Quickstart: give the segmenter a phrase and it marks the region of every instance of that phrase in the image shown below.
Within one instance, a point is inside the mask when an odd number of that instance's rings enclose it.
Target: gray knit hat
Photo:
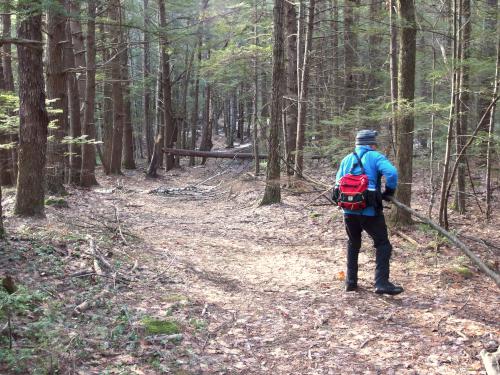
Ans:
[[[377,143],[376,138],[378,134],[378,132],[373,130],[359,130],[356,136],[356,146],[365,145],[376,145]]]

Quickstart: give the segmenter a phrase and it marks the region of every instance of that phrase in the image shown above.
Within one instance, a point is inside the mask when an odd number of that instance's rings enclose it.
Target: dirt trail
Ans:
[[[105,225],[115,206],[129,243],[120,245],[118,239],[110,247],[117,257],[130,264],[137,258],[133,284],[113,296],[113,306],[125,305],[133,311],[139,324],[141,316],[174,319],[182,326],[183,339],[180,343],[155,345],[142,340],[138,351],[102,351],[95,361],[81,363],[81,374],[115,373],[240,374],[480,374],[482,367],[477,355],[486,341],[499,338],[498,313],[500,306],[498,292],[491,281],[476,273],[468,280],[443,272],[460,254],[444,246],[437,252],[432,250],[433,233],[410,232],[423,246],[418,248],[395,235],[391,237],[394,247],[391,278],[405,287],[406,293],[396,297],[380,297],[372,292],[374,257],[370,242],[366,241],[360,257],[360,292],[345,293],[338,275],[344,268],[344,232],[341,215],[330,206],[304,206],[318,193],[297,195],[285,189],[282,204],[266,207],[257,206],[263,190],[263,176],[256,179],[246,173],[252,167],[238,162],[209,162],[207,166],[177,170],[155,180],[146,180],[141,172],[128,172],[121,178],[100,177],[101,186],[90,191],[73,190],[69,202],[71,209],[49,209],[44,227],[62,231],[92,225]],[[22,219],[10,218],[10,226],[22,227]]]
[[[173,172],[163,180],[146,182],[136,176],[123,179],[124,190],[131,189],[122,199],[125,225],[142,238],[140,261],[151,272],[162,275],[158,284],[141,286],[142,294],[132,293],[136,305],[144,307],[150,315],[162,317],[173,304],[172,293],[186,301],[184,320],[198,319],[206,324],[203,328],[192,332],[183,344],[186,351],[175,364],[191,373],[342,374],[475,374],[480,367],[476,356],[482,340],[492,335],[498,337],[498,294],[494,292],[479,297],[477,292],[493,285],[480,275],[471,281],[443,285],[440,270],[448,258],[439,254],[430,255],[395,238],[395,252],[392,271],[393,278],[404,285],[408,291],[399,297],[380,297],[372,293],[373,255],[368,242],[360,258],[360,293],[345,293],[336,275],[344,268],[344,235],[340,216],[329,206],[303,208],[312,195],[295,196],[285,193],[284,204],[267,207],[258,207],[262,183],[242,174],[235,180],[235,172],[213,179],[204,186],[205,194],[175,192],[165,196],[145,193],[160,186],[180,187],[204,180],[217,173],[212,167]],[[231,167],[241,173],[245,166]]]

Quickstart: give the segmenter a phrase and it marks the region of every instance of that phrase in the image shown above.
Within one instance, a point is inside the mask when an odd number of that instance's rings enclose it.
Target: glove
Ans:
[[[386,201],[390,201],[390,199],[389,198],[394,196],[395,190],[396,189],[393,189],[386,187],[384,192],[382,194],[382,199]]]
[[[340,197],[340,192],[338,186],[335,186],[333,190],[331,198],[334,203],[338,203],[339,195]]]

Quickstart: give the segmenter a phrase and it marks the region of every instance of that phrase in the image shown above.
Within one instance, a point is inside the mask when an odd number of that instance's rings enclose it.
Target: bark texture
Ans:
[[[416,38],[416,32],[415,9],[413,0],[398,0],[398,12],[401,19],[400,37],[399,44],[400,48],[399,59],[398,92],[398,102],[403,105],[413,108],[415,85]],[[411,111],[406,111],[398,118],[397,147],[396,164],[399,175],[399,182],[396,196],[399,201],[406,205],[410,206],[412,190],[412,173],[414,116]],[[391,218],[393,222],[404,225],[411,222],[411,214],[397,207]]]
[[[269,150],[265,190],[261,205],[266,205],[281,202],[280,171],[279,138],[279,132],[282,122],[283,94],[285,75],[285,68],[284,53],[285,49],[284,34],[284,6],[285,0],[274,0],[273,19],[274,19],[273,46],[273,63],[272,86],[271,115],[268,149]]]
[[[87,77],[85,95],[85,108],[82,133],[87,135],[87,139],[91,143],[85,143],[82,148],[82,156],[81,177],[80,184],[84,187],[89,187],[97,184],[95,173],[96,151],[94,142],[96,138],[96,132],[94,118],[96,83],[95,79],[96,69],[95,64],[96,58],[95,35],[96,0],[88,0],[88,7],[87,38]]]
[[[69,71],[67,75],[68,110],[69,114],[70,130],[70,136],[74,139],[82,136],[81,129],[80,102],[80,97],[76,75],[74,71]],[[81,162],[81,145],[78,143],[71,143],[69,146],[69,150],[70,174],[69,179],[70,183],[76,184],[80,184]],[[66,22],[66,39],[68,42],[64,49],[64,53],[65,67],[68,69],[75,69],[75,64],[74,47],[71,42],[71,35],[70,22]]]
[[[295,153],[297,133],[297,115],[298,117],[297,106],[298,91],[297,80],[297,12],[294,4],[290,2],[285,2],[286,14],[286,26],[287,46],[286,53],[287,57],[286,74],[287,78],[286,107],[286,147],[287,175],[293,175],[293,166],[295,157]]]
[[[111,42],[114,47],[112,51],[113,55],[111,63],[112,93],[113,123],[112,150],[109,171],[110,174],[121,174],[121,170],[123,143],[123,136],[125,116],[124,111],[124,105],[122,77],[122,56],[124,52],[124,48],[121,23],[122,11],[119,0],[113,0],[110,7],[110,17],[115,20],[120,20],[119,24],[111,27],[112,33],[112,37]]]
[[[65,192],[64,183],[65,173],[65,152],[67,148],[62,142],[63,138],[67,133],[67,95],[66,76],[64,64],[64,49],[66,44],[65,29],[66,19],[64,15],[64,0],[59,0],[50,8],[48,16],[47,89],[48,98],[52,101],[51,106],[54,112],[50,116],[51,126],[49,130],[50,139],[48,143],[47,158],[47,191],[52,194],[60,194]]]
[[[163,92],[164,112],[164,148],[170,148],[173,146],[174,136],[174,120],[172,110],[172,100],[170,68],[170,58],[168,50],[169,44],[168,38],[166,34],[166,17],[165,0],[158,0],[160,29],[160,49],[161,47],[160,55],[162,74],[161,88]],[[174,159],[172,155],[165,155],[165,170],[171,170],[174,166]]]
[[[19,140],[19,171],[14,212],[18,215],[26,216],[43,215],[44,211],[44,194],[48,117],[45,105],[45,93],[43,71],[43,50],[39,48],[30,48],[29,46],[17,45],[18,56],[19,94],[20,102],[19,115],[20,119]],[[18,19],[18,37],[30,40],[42,41],[42,16],[37,12],[30,12],[29,16]],[[31,6],[41,6],[40,1],[19,3],[21,10],[29,11]]]

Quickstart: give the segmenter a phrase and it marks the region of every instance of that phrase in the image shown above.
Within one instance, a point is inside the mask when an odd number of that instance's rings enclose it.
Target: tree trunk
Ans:
[[[339,11],[338,0],[330,0],[331,12],[331,31],[332,35],[331,39],[332,59],[332,79],[331,81],[333,98],[331,116],[333,117],[338,114],[339,97],[340,95],[339,90],[341,83],[340,84],[339,67],[340,66],[339,59],[339,48],[338,44],[339,40],[338,33],[339,35]]]
[[[464,147],[466,137],[468,130],[468,115],[470,110],[471,102],[469,93],[470,89],[470,83],[468,61],[470,57],[471,17],[470,0],[462,0],[460,13],[464,21],[463,27],[458,26],[462,31],[461,41],[460,72],[460,88],[458,96],[459,110],[456,133],[456,149],[458,155]],[[457,173],[457,192],[455,196],[455,207],[460,214],[465,214],[466,210],[466,171],[465,156],[460,163]]]
[[[295,177],[302,178],[303,166],[303,152],[305,144],[305,126],[307,111],[307,105],[309,84],[310,64],[312,45],[312,40],[314,29],[314,20],[316,1],[314,0],[310,0],[308,19],[308,23],[304,53],[304,60],[301,68],[300,89],[298,96],[298,113],[297,132],[295,152]]]
[[[490,103],[491,94],[490,85],[490,77],[481,76],[481,90],[477,101],[478,113],[478,118],[484,119],[484,121],[481,125],[482,130],[487,131],[489,123],[490,114],[484,114]],[[485,1],[486,7],[484,11],[484,21],[482,22],[483,30],[481,30],[484,35],[496,35],[497,31],[498,5],[498,0],[489,0]],[[494,58],[496,52],[494,43],[492,43],[490,38],[484,38],[484,44],[479,52],[481,58]]]
[[[165,0],[158,0],[160,33],[160,46],[161,50],[160,57],[160,62],[162,69],[162,87],[164,103],[164,148],[170,148],[173,146],[174,129],[174,121],[172,111],[172,97],[171,88],[170,65],[170,55],[168,51],[169,42],[166,33],[166,19]],[[174,166],[174,159],[172,155],[165,155],[165,167],[166,171],[171,170]]]
[[[357,79],[355,70],[358,64],[357,51],[357,34],[353,31],[354,23],[354,8],[359,0],[345,0],[344,13],[344,98],[343,111],[349,111],[354,106],[356,105],[355,93],[357,86]]]
[[[253,142],[253,150],[255,162],[255,174],[256,176],[260,174],[260,162],[258,158],[259,152],[258,122],[258,95],[259,83],[258,66],[259,60],[256,52],[253,59],[253,87],[252,110],[252,126],[253,134],[252,132]],[[258,11],[257,0],[254,0],[254,44],[257,48],[258,44],[259,46],[258,29],[257,23],[258,19]]]
[[[15,163],[17,152],[17,148],[15,147],[11,150],[0,150],[0,171],[0,184],[4,186],[10,186],[14,184],[17,177],[17,171]],[[14,92],[14,81],[12,68],[11,47],[11,43],[4,43],[2,49],[2,67],[3,65],[2,79],[3,89],[10,92]],[[11,26],[10,1],[4,1],[2,18],[3,28],[2,36],[7,39],[11,37]],[[17,141],[17,134],[10,134],[6,131],[2,131],[0,143],[8,143]]]
[[[19,96],[20,101],[19,114],[20,121],[19,136],[19,171],[17,185],[16,200],[14,210],[15,214],[25,216],[44,215],[44,195],[48,116],[46,110],[43,71],[43,48],[35,48],[27,46],[17,45],[18,58]],[[33,1],[29,3],[22,3],[20,10],[24,11],[29,15],[24,18],[19,17],[18,37],[30,40],[42,41],[42,17],[40,13],[41,1]]]
[[[112,85],[110,82],[112,81],[111,70],[108,64],[104,70],[103,89],[103,120],[102,129],[103,151],[103,159],[101,160],[105,173],[109,175],[113,143],[113,110],[112,89]],[[109,27],[105,28],[103,24],[100,24],[100,28],[99,33],[101,37],[101,46],[108,46],[108,39],[106,36],[111,32]],[[111,57],[111,54],[108,48],[102,48],[102,61],[109,61]]]
[[[492,201],[491,175],[492,173],[493,153],[493,138],[495,127],[495,117],[496,101],[490,111],[487,146],[486,157],[486,218],[488,222],[491,218],[492,210],[491,199]],[[500,38],[499,31],[497,31],[497,55],[496,60],[495,79],[495,83],[493,95],[493,98],[496,98],[498,94],[500,61]]]
[[[85,98],[86,82],[86,60],[85,37],[84,33],[83,33],[80,21],[81,14],[80,3],[78,0],[69,0],[70,4],[71,15],[70,20],[70,24],[72,36],[72,42],[74,50],[75,62],[76,67],[80,69],[80,73],[78,76],[78,89],[80,98]],[[84,112],[82,112],[82,118]]]
[[[382,21],[381,7],[382,3],[378,0],[370,0],[369,10],[370,26],[373,29],[369,31],[368,42],[368,55],[369,69],[367,73],[367,79],[366,90],[368,98],[375,98],[383,94],[382,87],[382,81],[377,75],[379,67],[383,66],[384,62],[381,58],[381,51],[382,39],[381,34],[378,28],[379,28]]]
[[[269,140],[268,146],[269,154],[266,177],[266,186],[261,205],[277,203],[281,202],[280,169],[279,140],[279,132],[282,122],[283,96],[283,92],[285,76],[285,68],[284,53],[285,49],[284,32],[284,6],[285,0],[274,0],[273,19],[274,19],[273,46],[273,63],[272,86],[271,116]]]
[[[244,98],[246,89],[242,83],[240,86],[240,93],[238,97],[238,137],[241,145],[244,141],[244,126],[245,116],[244,105],[245,101]]]
[[[67,75],[68,108],[70,125],[70,135],[74,140],[82,135],[81,130],[80,99],[76,74],[70,70]],[[81,162],[81,144],[73,142],[69,144],[69,162],[70,166],[69,175],[69,182],[73,184],[80,184]],[[66,31],[66,40],[68,40],[68,44],[64,49],[64,57],[66,69],[71,70],[75,68],[75,64],[74,47],[71,43],[71,34],[70,23],[68,20],[65,27]]]
[[[111,43],[114,47],[112,50],[112,59],[110,63],[111,67],[113,114],[113,127],[112,146],[111,159],[109,171],[112,174],[121,174],[122,155],[123,147],[123,136],[125,116],[124,109],[123,87],[122,80],[122,64],[125,47],[123,40],[123,33],[121,24],[122,18],[122,11],[119,0],[114,0],[110,5],[110,15],[111,19],[119,21],[118,25],[111,26]]]
[[[206,84],[205,91],[205,104],[203,120],[202,134],[200,144],[199,151],[209,151],[213,148],[212,137],[212,132],[211,109],[212,105],[211,94],[211,86],[208,84]]]
[[[298,114],[297,109],[298,92],[297,79],[297,13],[294,4],[287,1],[285,4],[286,13],[287,57],[287,99],[285,104],[286,110],[286,138],[287,142],[286,147],[287,175],[292,176],[294,172],[293,166],[295,158],[295,152],[297,136],[297,118]]]
[[[201,54],[202,42],[202,36],[201,31],[198,31],[198,43],[196,48],[197,50],[197,69],[194,73],[196,76],[194,84],[194,101],[192,114],[191,119],[191,149],[196,150],[197,130],[199,111],[199,68],[201,64],[201,60],[202,56]],[[189,166],[195,166],[195,158],[191,157],[189,161]]]
[[[124,119],[123,142],[123,167],[126,169],[136,169],[134,157],[134,151],[132,118],[131,99],[131,92],[130,87],[128,49],[126,48],[122,55],[122,81],[124,104]]]
[[[458,36],[457,13],[457,0],[453,0],[453,45],[452,66],[451,99],[449,119],[446,143],[446,149],[445,153],[441,186],[441,191],[439,213],[439,224],[448,230],[448,201],[447,186],[449,178],[449,166],[450,162],[453,132],[455,121],[455,115],[457,110],[456,106],[457,102],[458,80],[459,80],[457,67],[458,47]]]
[[[144,49],[143,60],[143,67],[144,89],[143,93],[144,101],[143,99],[144,121],[144,132],[146,140],[146,147],[148,160],[149,162],[152,156],[154,142],[153,129],[151,115],[151,90],[150,86],[151,82],[150,42],[150,36],[147,29],[150,25],[150,18],[148,6],[149,0],[144,0],[144,26],[145,30],[143,34]]]
[[[1,201],[2,201],[2,195],[1,184],[0,186],[0,239],[5,239],[5,232],[3,222],[3,213]]]
[[[400,37],[399,44],[400,48],[399,59],[398,92],[398,102],[412,108],[414,104],[415,80],[416,46],[416,30],[415,9],[413,0],[398,0],[398,10],[400,18]],[[399,182],[396,197],[404,204],[410,206],[411,200],[413,145],[414,115],[411,111],[407,111],[398,118],[398,130],[396,164],[399,174]],[[411,222],[411,215],[406,211],[398,208],[393,211],[392,222],[404,225]]]
[[[396,113],[397,109],[398,87],[398,46],[397,42],[398,34],[398,29],[396,26],[396,6],[397,8],[396,0],[390,0],[389,6],[390,26],[391,37],[390,38],[390,52],[389,56],[390,66],[390,76],[391,108],[392,115],[391,120],[390,135],[391,135],[390,139],[394,155],[396,154],[397,140],[397,128]]]
[[[14,82],[12,66],[12,48],[10,43],[5,43],[2,47],[3,56],[2,54],[3,72],[4,78],[5,90],[13,92],[14,90]],[[3,29],[2,36],[7,39],[11,38],[11,8],[10,1],[3,1],[3,12],[2,17]]]
[[[67,104],[67,93],[66,76],[63,57],[65,45],[65,27],[66,19],[61,11],[64,9],[64,0],[58,0],[57,6],[50,7],[48,17],[48,41],[47,64],[47,89],[48,99],[53,100],[51,107],[57,112],[50,116],[53,126],[49,131],[50,141],[48,142],[47,159],[47,191],[52,194],[60,194],[65,193],[64,183],[65,153],[66,148],[62,141],[66,134]]]
[[[87,66],[85,100],[85,106],[83,126],[83,134],[86,134],[88,141],[94,142],[96,138],[96,131],[94,119],[96,82],[95,81],[96,68],[95,64],[96,60],[95,33],[96,0],[88,0],[87,42]],[[95,173],[96,152],[94,143],[85,143],[82,148],[82,165],[80,185],[83,187],[89,187],[97,184]]]

